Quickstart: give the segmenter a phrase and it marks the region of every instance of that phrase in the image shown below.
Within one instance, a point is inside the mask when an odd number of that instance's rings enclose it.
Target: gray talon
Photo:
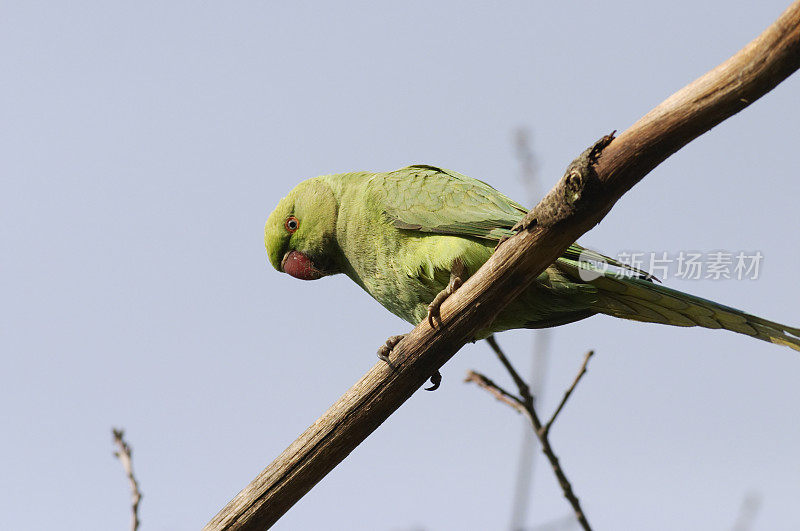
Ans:
[[[460,259],[456,259],[451,266],[450,280],[446,288],[439,292],[428,307],[428,314],[427,319],[432,329],[436,327],[435,319],[441,320],[440,308],[444,301],[458,289],[463,283],[463,278],[466,272],[465,266]]]
[[[386,341],[385,344],[380,347],[377,352],[377,357],[389,365],[392,366],[389,356],[392,350],[407,334],[402,334],[389,337]]]

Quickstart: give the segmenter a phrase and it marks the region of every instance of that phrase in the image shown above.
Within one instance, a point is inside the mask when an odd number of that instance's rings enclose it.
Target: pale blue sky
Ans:
[[[735,52],[776,18],[789,2],[693,2],[404,2],[3,2],[0,20],[0,174],[0,297],[2,436],[0,440],[0,529],[126,530],[130,498],[120,464],[112,457],[111,426],[126,428],[145,497],[141,509],[144,531],[198,529],[377,361],[374,352],[387,336],[410,330],[343,276],[304,283],[275,272],[264,258],[262,225],[278,199],[302,179],[325,173],[362,169],[387,170],[418,162],[441,165],[489,182],[512,197],[525,200],[511,135],[518,125],[532,128],[541,177],[549,189],[572,158],[603,133],[623,129],[665,97]],[[552,440],[596,529],[730,529],[747,492],[761,496],[755,530],[799,529],[796,501],[800,492],[800,354],[730,333],[649,325],[597,317],[555,330],[544,412],[554,406],[589,348],[598,351],[586,376],[552,431]],[[797,272],[800,181],[800,78],[796,75],[767,96],[672,157],[621,200],[605,221],[580,241],[612,255],[623,250],[759,250],[765,257],[758,281],[668,280],[666,284],[785,323],[799,325]],[[521,417],[461,380],[468,368],[507,381],[486,344],[467,345],[444,369],[441,391],[417,394],[282,519],[275,529],[505,529],[508,524]],[[550,471],[540,465],[529,523],[542,523],[569,513]],[[526,373],[532,333],[515,330],[497,338]]]

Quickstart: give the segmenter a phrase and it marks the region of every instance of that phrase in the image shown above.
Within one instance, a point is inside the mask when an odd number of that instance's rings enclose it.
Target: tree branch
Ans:
[[[466,383],[473,383],[486,390],[491,394],[499,401],[504,403],[521,413],[527,415],[528,409],[523,401],[518,397],[512,394],[481,373],[473,371],[468,371],[464,381]]]
[[[520,403],[527,408],[532,409],[534,398],[527,383],[519,374],[505,355],[493,335],[485,339],[495,353],[501,363],[512,378],[519,391],[521,399]]]
[[[800,67],[800,0],[796,1],[763,33],[733,57],[665,101],[606,146],[595,163],[573,166],[536,208],[525,229],[502,246],[441,308],[442,326],[432,330],[425,319],[393,351],[394,370],[379,362],[207,524],[206,529],[263,529],[270,526],[368,436],[433,374],[494,317],[585,231],[597,224],[625,192],[641,180],[647,173],[682,146],[759,98]]]
[[[129,481],[132,499],[132,512],[131,531],[137,531],[140,522],[138,515],[139,504],[142,498],[138,483],[133,472],[132,459],[132,451],[129,445],[124,439],[124,430],[112,429],[113,440],[119,449],[114,453],[115,457],[119,458]]]
[[[543,427],[541,431],[543,436],[546,438],[552,425],[561,411],[577,385],[587,371],[587,365],[594,352],[593,350],[589,350],[585,356],[583,362],[579,371],[570,387],[566,391],[561,401],[552,415],[550,419]]]
[[[586,373],[588,360],[593,355],[593,351],[588,352],[576,377],[547,424],[542,425],[533,404],[533,398],[530,394],[528,385],[522,380],[493,337],[487,340],[503,365],[509,373],[517,386],[520,396],[516,396],[506,391],[482,374],[470,371],[465,381],[475,383],[492,394],[499,400],[509,405],[526,416],[531,423],[534,431],[542,446],[542,450],[552,467],[564,495],[572,507],[578,521],[585,531],[592,530],[569,481],[549,441],[549,431],[552,424],[582,377]]]

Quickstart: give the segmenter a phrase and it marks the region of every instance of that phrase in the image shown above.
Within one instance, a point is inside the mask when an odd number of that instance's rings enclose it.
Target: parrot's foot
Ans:
[[[436,328],[435,319],[441,321],[440,308],[444,301],[458,289],[463,283],[466,269],[461,259],[455,259],[451,267],[450,280],[446,288],[436,295],[434,299],[428,307],[428,320],[429,324],[432,328]],[[439,384],[434,384],[437,388]]]
[[[380,347],[377,352],[377,357],[386,363],[393,368],[392,364],[390,360],[389,355],[394,347],[408,334],[397,335],[391,336],[386,340],[385,344]]]
[[[434,391],[439,388],[442,381],[442,376],[438,370],[430,377],[431,387],[425,388],[426,391]]]
[[[385,344],[380,347],[377,352],[377,357],[386,363],[392,368],[394,368],[390,360],[389,356],[393,348],[404,338],[409,334],[403,334],[401,335],[397,335],[391,336],[386,340]],[[427,391],[433,391],[439,388],[442,381],[442,375],[438,370],[430,377],[431,387],[424,389]]]

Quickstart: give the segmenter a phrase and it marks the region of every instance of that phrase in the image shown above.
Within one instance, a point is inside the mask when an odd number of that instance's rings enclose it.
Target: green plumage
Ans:
[[[265,242],[270,263],[281,272],[287,256],[295,250],[319,275],[305,276],[286,265],[286,272],[308,279],[343,272],[389,310],[414,325],[426,318],[429,304],[448,283],[453,262],[461,259],[469,277],[488,259],[500,238],[513,235],[512,227],[525,215],[526,209],[487,184],[452,171],[419,164],[388,173],[361,172],[321,176],[302,182],[280,201],[265,226]],[[753,316],[734,309],[655,284],[645,273],[573,244],[558,260],[545,270],[525,292],[507,306],[480,336],[513,328],[540,328],[569,323],[599,313],[627,319],[683,326],[722,328],[800,350],[800,330]],[[592,267],[578,258],[582,255],[626,269],[630,276],[620,277],[613,273],[592,270],[590,275],[581,275],[580,270]],[[295,232],[286,227],[289,217],[299,221]]]

